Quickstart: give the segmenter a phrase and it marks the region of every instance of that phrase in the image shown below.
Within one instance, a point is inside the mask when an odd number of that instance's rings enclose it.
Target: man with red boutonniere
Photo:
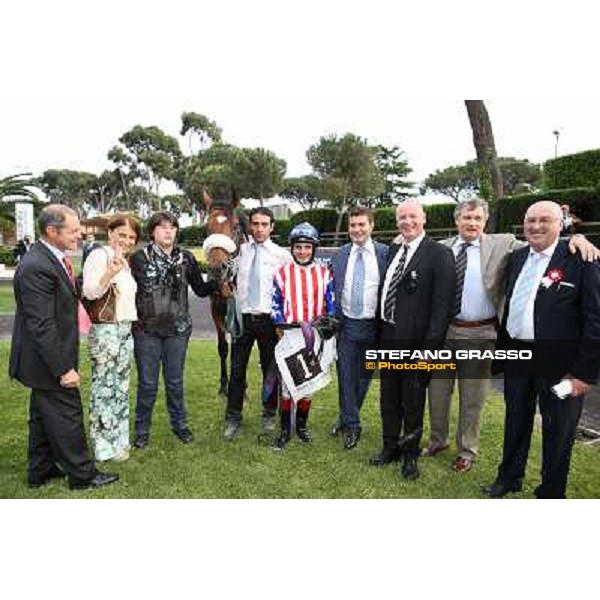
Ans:
[[[554,202],[544,201],[532,205],[524,217],[524,233],[529,246],[513,253],[508,268],[506,306],[499,338],[499,347],[519,352],[519,360],[506,360],[497,370],[504,370],[506,412],[503,455],[495,482],[484,488],[484,494],[493,497],[502,497],[508,493],[521,491],[527,461],[537,401],[541,411],[543,447],[541,483],[534,491],[536,498],[565,498],[571,453],[584,397],[598,378],[600,371],[600,266],[596,263],[585,262],[579,254],[571,254],[565,241],[558,239],[563,226],[560,206]]]

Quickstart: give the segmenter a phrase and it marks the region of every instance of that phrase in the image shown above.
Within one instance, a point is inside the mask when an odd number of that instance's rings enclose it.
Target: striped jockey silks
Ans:
[[[272,318],[275,323],[288,323],[309,322],[317,317],[325,315],[333,316],[335,312],[334,287],[332,278],[329,269],[314,262],[307,266],[302,266],[292,262],[281,268],[274,276],[272,306]]]

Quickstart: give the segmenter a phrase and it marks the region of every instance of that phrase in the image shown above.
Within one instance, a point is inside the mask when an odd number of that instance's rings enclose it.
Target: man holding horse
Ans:
[[[231,376],[229,384],[224,435],[225,440],[232,440],[239,435],[242,419],[243,400],[247,382],[247,365],[255,340],[259,348],[261,369],[263,374],[263,430],[269,433],[275,431],[278,400],[278,390],[274,357],[274,349],[278,340],[274,326],[271,320],[271,306],[273,279],[276,272],[292,260],[290,253],[269,239],[274,228],[274,217],[271,210],[262,206],[251,210],[249,218],[252,240],[242,245],[240,249],[236,280],[236,295],[242,315],[242,330],[240,336],[233,339],[231,354]]]

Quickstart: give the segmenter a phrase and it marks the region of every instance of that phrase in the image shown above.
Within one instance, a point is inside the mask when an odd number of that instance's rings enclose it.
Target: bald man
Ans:
[[[505,399],[506,406],[503,456],[495,482],[482,490],[490,497],[499,497],[522,490],[537,401],[540,407],[543,439],[542,482],[534,491],[537,498],[565,498],[570,459],[584,397],[598,378],[600,371],[600,265],[583,261],[580,255],[569,253],[568,244],[559,238],[563,226],[561,206],[553,202],[544,201],[531,205],[524,218],[524,232],[528,246],[512,253],[508,267],[506,305],[499,338],[501,347],[533,353],[533,360],[507,360],[504,365]]]
[[[442,346],[454,306],[456,278],[453,253],[450,249],[428,238],[424,230],[426,216],[423,208],[417,201],[406,201],[397,206],[396,219],[400,234],[390,246],[387,270],[384,279],[380,307],[381,325],[381,340],[384,347],[403,349],[436,349]],[[426,371],[411,370],[387,376],[382,371],[381,388],[381,411],[383,434],[383,450],[369,461],[372,466],[380,466],[403,459],[401,474],[405,479],[413,480],[419,477],[417,461],[423,426],[423,418],[426,390],[430,377]]]

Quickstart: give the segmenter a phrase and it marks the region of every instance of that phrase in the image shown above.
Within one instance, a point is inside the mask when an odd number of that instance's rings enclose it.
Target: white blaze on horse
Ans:
[[[204,204],[208,212],[208,218],[206,226],[208,235],[203,244],[203,250],[208,263],[208,279],[219,281],[221,290],[224,283],[232,283],[235,275],[235,265],[241,244],[247,241],[247,220],[242,212],[238,212],[239,201],[233,190],[229,198],[213,200],[205,191],[203,195]],[[216,327],[218,343],[218,351],[220,359],[220,382],[219,395],[226,398],[228,385],[227,362],[229,348],[226,334],[236,335],[239,325],[235,298],[225,298],[220,290],[210,296],[211,314]]]

